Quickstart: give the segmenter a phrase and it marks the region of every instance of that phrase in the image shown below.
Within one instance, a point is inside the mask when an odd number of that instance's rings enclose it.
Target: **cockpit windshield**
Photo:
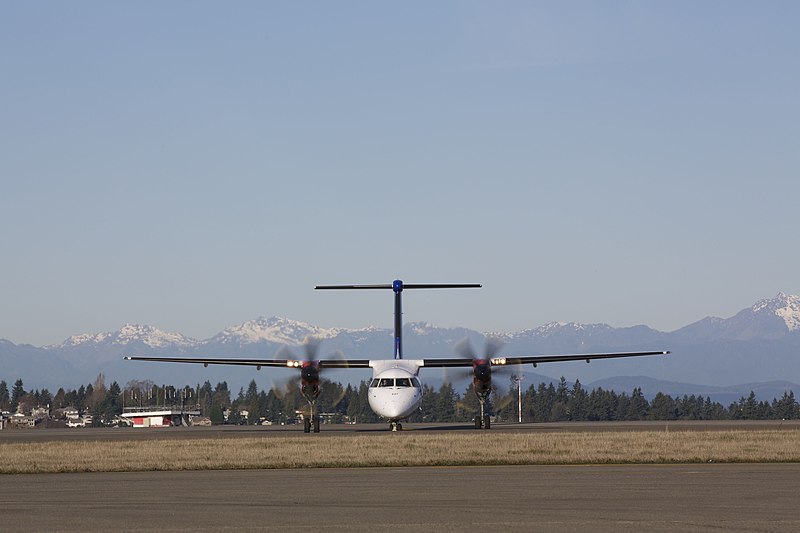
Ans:
[[[419,381],[415,376],[410,378],[376,378],[371,381],[369,387],[373,388],[378,387],[412,387],[421,388],[421,385]]]

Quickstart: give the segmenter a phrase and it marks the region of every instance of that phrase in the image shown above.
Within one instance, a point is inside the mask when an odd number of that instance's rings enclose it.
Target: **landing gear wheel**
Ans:
[[[310,433],[311,427],[311,423],[310,419],[306,418],[304,420],[304,433]]]
[[[389,426],[389,430],[393,432],[397,431],[398,429],[398,424],[395,422],[390,422]]]
[[[474,423],[475,421],[475,429],[481,429],[482,425],[481,423],[481,419],[479,417],[475,417]]]
[[[487,414],[484,419],[484,429],[490,429],[491,425],[490,418]]]
[[[403,428],[401,423],[398,422],[396,426],[398,431],[402,431]]]
[[[313,432],[315,433],[319,433],[320,431],[320,419],[319,417],[315,417],[313,423]]]

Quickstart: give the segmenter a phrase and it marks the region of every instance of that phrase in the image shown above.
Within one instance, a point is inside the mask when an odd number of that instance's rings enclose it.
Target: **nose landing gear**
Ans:
[[[491,427],[490,415],[486,413],[485,404],[486,398],[479,396],[480,406],[481,410],[480,415],[475,417],[475,429],[490,429]]]

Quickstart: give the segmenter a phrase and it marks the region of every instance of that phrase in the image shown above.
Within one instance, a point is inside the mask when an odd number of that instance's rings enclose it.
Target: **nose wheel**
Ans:
[[[389,430],[394,432],[397,431],[402,431],[402,424],[399,422],[390,422],[389,426]]]

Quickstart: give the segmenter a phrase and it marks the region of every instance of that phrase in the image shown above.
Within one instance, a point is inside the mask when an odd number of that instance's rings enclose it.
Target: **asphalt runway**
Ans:
[[[471,528],[520,531],[677,531],[799,531],[800,517],[795,495],[800,491],[800,464],[710,464],[698,465],[531,466],[489,467],[326,469],[7,475],[0,475],[0,531],[130,531],[293,530],[313,527],[328,530],[426,530],[461,531]],[[0,431],[0,452],[4,442],[22,442],[225,438],[303,436],[302,426],[220,426],[179,428],[79,428]],[[800,429],[799,421],[698,421],[670,422],[495,424],[491,432],[583,432],[669,430],[704,431],[786,429]],[[324,425],[320,434],[305,435],[309,438],[387,433],[385,424]],[[475,431],[469,424],[407,424],[404,431],[441,433]]]
[[[148,440],[171,439],[303,436],[303,425],[275,426],[208,426],[149,428],[91,428],[7,429],[0,432],[0,443],[57,440]],[[491,432],[592,432],[615,431],[706,431],[788,429],[800,429],[800,420],[779,421],[768,420],[764,421],[650,421],[628,422],[575,422],[524,424],[507,423],[493,424]],[[307,435],[308,438],[322,438],[329,436],[363,435],[388,432],[388,424],[359,424],[355,425],[323,424],[320,433]],[[405,423],[403,432],[476,432],[472,424],[457,423],[445,424],[419,424]]]
[[[19,475],[0,476],[0,531],[289,531],[319,529],[327,531],[564,531],[799,531],[800,523],[797,495],[800,488],[800,464],[710,464],[706,465],[544,466],[269,470]]]

